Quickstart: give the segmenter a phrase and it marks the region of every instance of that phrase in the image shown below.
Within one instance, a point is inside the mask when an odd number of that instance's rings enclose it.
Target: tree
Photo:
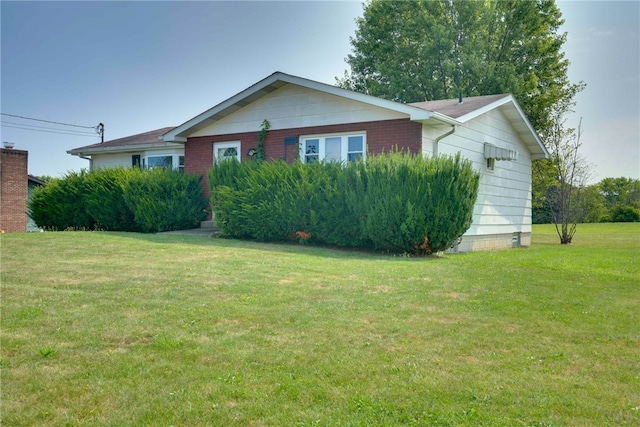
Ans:
[[[514,1],[487,0],[483,1],[449,0],[397,2],[372,0],[364,4],[363,16],[357,19],[356,37],[351,38],[352,52],[346,59],[351,70],[336,82],[342,87],[401,102],[454,98],[461,92],[469,96],[511,92],[516,97],[535,129],[544,138],[553,125],[553,109],[558,100],[572,100],[584,87],[583,83],[571,84],[567,74],[569,63],[561,49],[566,39],[566,33],[558,33],[564,19],[554,0]]]
[[[604,196],[607,208],[611,209],[618,205],[624,205],[636,208],[640,208],[640,180],[622,177],[618,177],[616,178],[605,178],[599,183],[600,193]]]
[[[589,169],[586,162],[579,152],[582,129],[582,118],[577,129],[565,127],[565,115],[568,111],[566,104],[562,104],[556,112],[556,116],[553,127],[550,132],[547,141],[547,145],[555,171],[556,185],[548,189],[546,201],[547,208],[562,244],[570,244],[577,228],[577,224],[583,216],[581,194],[589,177]]]

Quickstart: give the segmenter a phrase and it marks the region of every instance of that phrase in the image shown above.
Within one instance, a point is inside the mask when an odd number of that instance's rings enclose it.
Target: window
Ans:
[[[486,161],[486,165],[488,170],[493,171],[495,168],[495,158],[487,158]]]
[[[226,159],[235,158],[239,161],[241,161],[240,150],[240,140],[235,142],[217,142],[213,144],[214,148],[214,161],[218,162]]]
[[[168,169],[173,169],[173,159],[171,155],[166,156],[150,156],[146,158],[146,167],[149,169],[159,168]]]
[[[366,138],[365,134],[351,134],[347,135],[337,135],[315,136],[301,137],[300,142],[301,151],[300,156],[304,163],[313,163],[323,160],[327,162],[352,162],[364,157],[366,150]]]
[[[176,152],[174,153],[168,152],[164,152],[160,154],[149,151],[144,156],[132,156],[132,162],[134,165],[137,160],[143,169],[152,169],[156,168],[169,169],[175,169],[180,171],[184,171],[184,154]],[[141,164],[139,158],[141,157]]]

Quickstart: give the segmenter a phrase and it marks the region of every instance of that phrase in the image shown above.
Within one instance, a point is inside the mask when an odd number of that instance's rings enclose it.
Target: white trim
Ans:
[[[366,160],[367,144],[367,136],[365,131],[351,131],[347,132],[301,135],[299,138],[299,157],[303,163],[306,163],[307,152],[305,152],[306,148],[306,141],[317,139],[318,141],[318,148],[317,156],[319,161],[326,160],[326,140],[333,138],[341,138],[340,153],[340,162],[347,162],[350,153],[356,153],[361,154],[362,158]],[[362,151],[349,152],[348,147],[348,139],[351,137],[362,137]]]
[[[213,142],[213,162],[217,162],[223,159],[218,159],[217,152],[221,149],[236,148],[236,157],[239,162],[241,161],[241,141],[226,141],[224,142]]]

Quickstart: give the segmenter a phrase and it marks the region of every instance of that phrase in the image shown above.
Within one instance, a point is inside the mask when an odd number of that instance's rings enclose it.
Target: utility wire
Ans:
[[[76,127],[81,128],[92,129],[96,130],[98,126],[84,126],[64,123],[52,121],[41,119],[33,118],[22,116],[5,113],[0,113],[1,115],[29,120],[44,122],[54,124],[66,126]]]
[[[85,137],[92,136],[96,136],[96,135],[89,133],[74,133],[67,131],[62,131],[44,130],[24,127],[11,125],[4,125],[4,124],[1,126],[11,128],[27,130],[42,132],[47,133],[65,134],[66,135],[81,136]]]
[[[57,128],[38,126],[20,123],[5,121],[0,120],[0,125],[8,127],[19,128],[19,129],[38,130],[62,131],[67,132],[74,134],[81,135],[96,135],[92,132],[78,131],[68,130],[64,130]],[[9,125],[16,125],[14,126],[7,126]]]

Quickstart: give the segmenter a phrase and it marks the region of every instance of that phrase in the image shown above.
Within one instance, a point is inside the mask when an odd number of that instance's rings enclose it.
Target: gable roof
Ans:
[[[162,140],[162,135],[175,128],[173,127],[165,127],[163,128],[154,130],[130,136],[90,145],[77,148],[67,151],[68,154],[80,156],[107,152],[130,151],[140,149],[171,147],[176,145]]]
[[[406,114],[414,121],[421,121],[430,119],[435,114],[427,110],[410,105],[387,100],[357,92],[279,72],[276,72],[228,99],[186,122],[164,135],[164,141],[186,142],[188,136],[231,114],[258,99],[288,84],[292,84],[330,94],[394,111]]]
[[[515,99],[511,94],[491,95],[465,98],[461,105],[457,99],[422,102],[407,104],[392,101],[322,83],[279,72],[275,73],[164,134],[163,138],[165,142],[185,143],[188,136],[237,111],[260,98],[288,84],[292,84],[375,106],[408,115],[411,121],[425,122],[432,119],[449,125],[460,125],[495,108],[499,108],[508,118],[535,158],[548,158],[548,152]]]
[[[456,120],[462,124],[494,109],[499,109],[507,118],[511,123],[519,137],[524,141],[532,155],[533,159],[549,158],[549,154],[537,133],[520,107],[513,95],[509,94],[492,95],[471,97],[464,98],[461,104],[458,99],[439,100],[414,103],[410,105],[436,112]]]

